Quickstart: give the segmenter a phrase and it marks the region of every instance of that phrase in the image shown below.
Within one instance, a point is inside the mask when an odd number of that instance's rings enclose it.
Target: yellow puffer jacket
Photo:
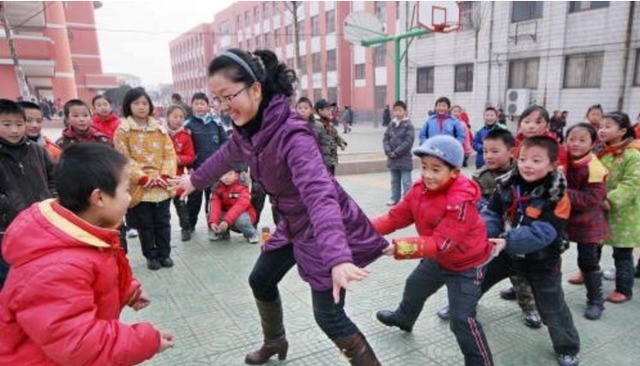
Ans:
[[[130,179],[130,190],[132,198],[131,208],[140,202],[160,202],[172,197],[172,193],[168,190],[160,187],[143,188],[140,183],[146,180],[145,177],[151,180],[165,176],[175,176],[177,167],[177,160],[172,142],[167,132],[155,118],[149,117],[146,127],[140,125],[131,117],[122,120],[115,134],[114,145],[117,150],[129,159]]]

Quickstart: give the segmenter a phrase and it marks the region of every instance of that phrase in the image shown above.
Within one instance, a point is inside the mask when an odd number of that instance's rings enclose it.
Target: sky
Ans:
[[[172,83],[169,48],[169,42],[181,34],[202,23],[212,21],[215,13],[229,7],[235,1],[225,0],[216,0],[200,1],[183,0],[179,1],[102,1],[103,7],[95,10],[96,24],[102,61],[103,72],[132,74],[141,78],[143,85],[149,86],[164,83]]]

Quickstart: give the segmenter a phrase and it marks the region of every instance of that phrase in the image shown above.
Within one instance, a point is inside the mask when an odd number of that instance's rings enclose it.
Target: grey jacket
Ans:
[[[389,169],[408,170],[412,170],[413,168],[411,150],[413,146],[415,138],[415,133],[414,128],[411,122],[407,117],[396,124],[395,121],[389,124],[384,134],[383,143],[385,153],[387,157],[387,166]]]

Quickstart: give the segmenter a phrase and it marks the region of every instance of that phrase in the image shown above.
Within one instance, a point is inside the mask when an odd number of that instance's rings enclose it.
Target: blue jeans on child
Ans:
[[[390,169],[391,177],[391,201],[397,202],[410,190],[412,183],[411,170],[406,170]],[[401,194],[401,184],[402,186],[402,197]]]
[[[230,223],[230,230],[236,231],[242,233],[246,238],[250,238],[252,236],[256,234],[256,230],[254,226],[248,213],[244,212],[238,217],[234,223]],[[227,213],[222,211],[221,216],[223,217]]]

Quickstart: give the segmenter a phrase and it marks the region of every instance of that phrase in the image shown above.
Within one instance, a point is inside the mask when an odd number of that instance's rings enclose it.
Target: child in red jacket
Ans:
[[[215,191],[212,195],[209,222],[210,234],[209,238],[212,241],[229,238],[229,229],[242,233],[249,243],[254,244],[258,243],[259,239],[254,225],[257,217],[256,212],[250,202],[250,193],[248,187],[240,183],[238,171],[232,170],[225,174],[221,179]]]
[[[480,286],[482,282],[486,264],[492,257],[492,245],[488,242],[485,226],[475,206],[481,198],[481,192],[477,184],[461,174],[460,170],[463,164],[464,152],[460,143],[449,135],[438,135],[427,140],[412,152],[422,160],[422,181],[416,182],[406,196],[384,216],[374,219],[373,224],[379,233],[388,234],[415,223],[419,237],[393,239],[393,254],[396,259],[423,258],[407,280],[402,300],[396,311],[378,311],[377,320],[388,326],[395,326],[407,332],[411,331],[427,299],[443,285],[447,285],[450,308],[451,328],[464,355],[466,365],[493,365],[492,356],[481,325],[476,320],[476,308],[481,292]]]
[[[195,158],[194,146],[191,138],[191,134],[189,130],[183,128],[183,126],[186,114],[186,110],[180,105],[171,105],[167,111],[167,120],[168,132],[172,140],[176,154],[177,160],[177,175],[181,176],[185,173],[186,169],[193,165]],[[189,217],[189,211],[184,200],[179,199],[183,192],[177,192],[173,200],[174,206],[178,215],[181,229],[181,239],[183,242],[191,240],[193,232],[191,228]]]
[[[173,346],[173,335],[159,332],[151,323],[124,324],[118,320],[124,306],[139,310],[149,305],[150,300],[142,291],[139,282],[135,279],[120,243],[118,230],[129,204],[127,159],[107,145],[84,143],[68,147],[63,153],[57,166],[56,183],[58,198],[36,203],[20,214],[7,230],[2,246],[3,254],[11,268],[0,298],[0,365],[133,365],[138,364]]]
[[[107,137],[112,145],[113,143],[115,133],[120,123],[120,119],[112,110],[112,103],[106,96],[98,94],[92,100],[92,104],[94,112],[92,122],[92,126],[97,130],[107,136]]]
[[[519,152],[520,144],[527,138],[534,136],[547,136],[558,142],[559,153],[558,160],[559,165],[565,173],[568,171],[568,154],[564,145],[560,144],[559,137],[555,133],[550,131],[550,121],[548,112],[543,106],[533,105],[524,110],[521,115],[518,125],[518,133],[516,137],[516,144],[512,152],[513,156],[519,156]]]

